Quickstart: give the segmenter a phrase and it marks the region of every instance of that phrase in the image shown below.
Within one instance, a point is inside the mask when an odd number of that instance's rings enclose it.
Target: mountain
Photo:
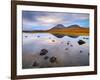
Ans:
[[[56,31],[61,31],[61,30],[65,31],[66,29],[66,31],[71,30],[80,30],[89,29],[87,28],[79,27],[81,26],[74,24],[76,25],[72,25],[65,27],[64,25],[60,24],[59,24],[54,27],[46,31],[53,31],[51,30]]]
[[[48,30],[36,30],[29,32],[31,31],[22,31],[24,32],[37,33],[37,32],[42,33],[50,33],[58,35],[60,35],[61,38],[62,36],[63,35],[69,35],[74,36],[85,35],[89,35],[89,28],[79,27],[81,26],[74,24],[75,25],[65,26],[67,27],[63,26],[65,25],[59,24],[57,25],[52,28]]]
[[[56,29],[54,28],[59,29],[66,28],[64,25],[60,24],[57,25],[51,29]]]
[[[66,28],[83,28],[81,27],[80,26],[75,24],[76,25],[71,25]]]

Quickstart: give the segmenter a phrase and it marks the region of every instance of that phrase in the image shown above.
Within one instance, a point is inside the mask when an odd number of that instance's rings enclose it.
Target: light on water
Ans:
[[[56,67],[61,67],[82,66],[89,66],[89,36],[81,36],[77,37],[69,36],[65,36],[61,38],[59,38],[56,36],[49,33],[23,33],[23,42],[22,47],[23,45],[22,60],[22,65],[23,69],[30,68],[39,68]],[[80,41],[81,44],[77,43]],[[41,54],[43,55],[40,55]]]

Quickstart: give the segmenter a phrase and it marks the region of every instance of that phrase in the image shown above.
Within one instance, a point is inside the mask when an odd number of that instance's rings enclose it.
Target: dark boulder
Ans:
[[[69,45],[72,47],[73,47],[73,45]]]
[[[87,43],[86,42],[82,40],[79,40],[78,43],[80,45]]]
[[[49,61],[52,63],[56,62],[56,57],[51,57]]]
[[[68,48],[65,48],[65,50],[68,50]]]
[[[48,50],[44,49],[42,49],[40,53],[41,56],[47,54],[48,52]]]
[[[67,42],[67,46],[68,45],[71,43]]]

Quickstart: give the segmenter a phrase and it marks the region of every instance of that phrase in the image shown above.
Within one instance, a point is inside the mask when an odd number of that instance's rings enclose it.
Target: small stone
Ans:
[[[83,37],[83,39],[88,39],[90,38]]]
[[[35,61],[32,66],[37,66],[39,64]]]
[[[72,47],[73,47],[73,45],[69,45]]]
[[[27,37],[26,35],[25,37]]]
[[[84,51],[80,50],[80,54],[81,53]]]
[[[50,57],[47,56],[45,56],[44,59],[46,60]]]
[[[52,42],[55,42],[55,40],[52,40]]]
[[[51,39],[50,36],[49,39]]]
[[[52,63],[56,62],[56,57],[51,57],[50,60],[51,64]]]
[[[65,48],[65,50],[68,50],[68,48]]]
[[[36,36],[39,37],[41,36]]]
[[[69,42],[66,44],[69,45]]]
[[[44,49],[42,49],[40,53],[41,56],[47,54],[48,52],[48,50]]]

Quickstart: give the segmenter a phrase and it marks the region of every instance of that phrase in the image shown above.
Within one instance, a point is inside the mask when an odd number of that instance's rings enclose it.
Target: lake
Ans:
[[[40,68],[57,67],[66,67],[83,66],[89,66],[89,36],[70,36],[66,35],[62,36],[60,34],[60,38],[59,35],[55,35],[48,33],[23,33],[22,40],[23,38],[22,47],[22,67],[23,69],[34,68]]]

